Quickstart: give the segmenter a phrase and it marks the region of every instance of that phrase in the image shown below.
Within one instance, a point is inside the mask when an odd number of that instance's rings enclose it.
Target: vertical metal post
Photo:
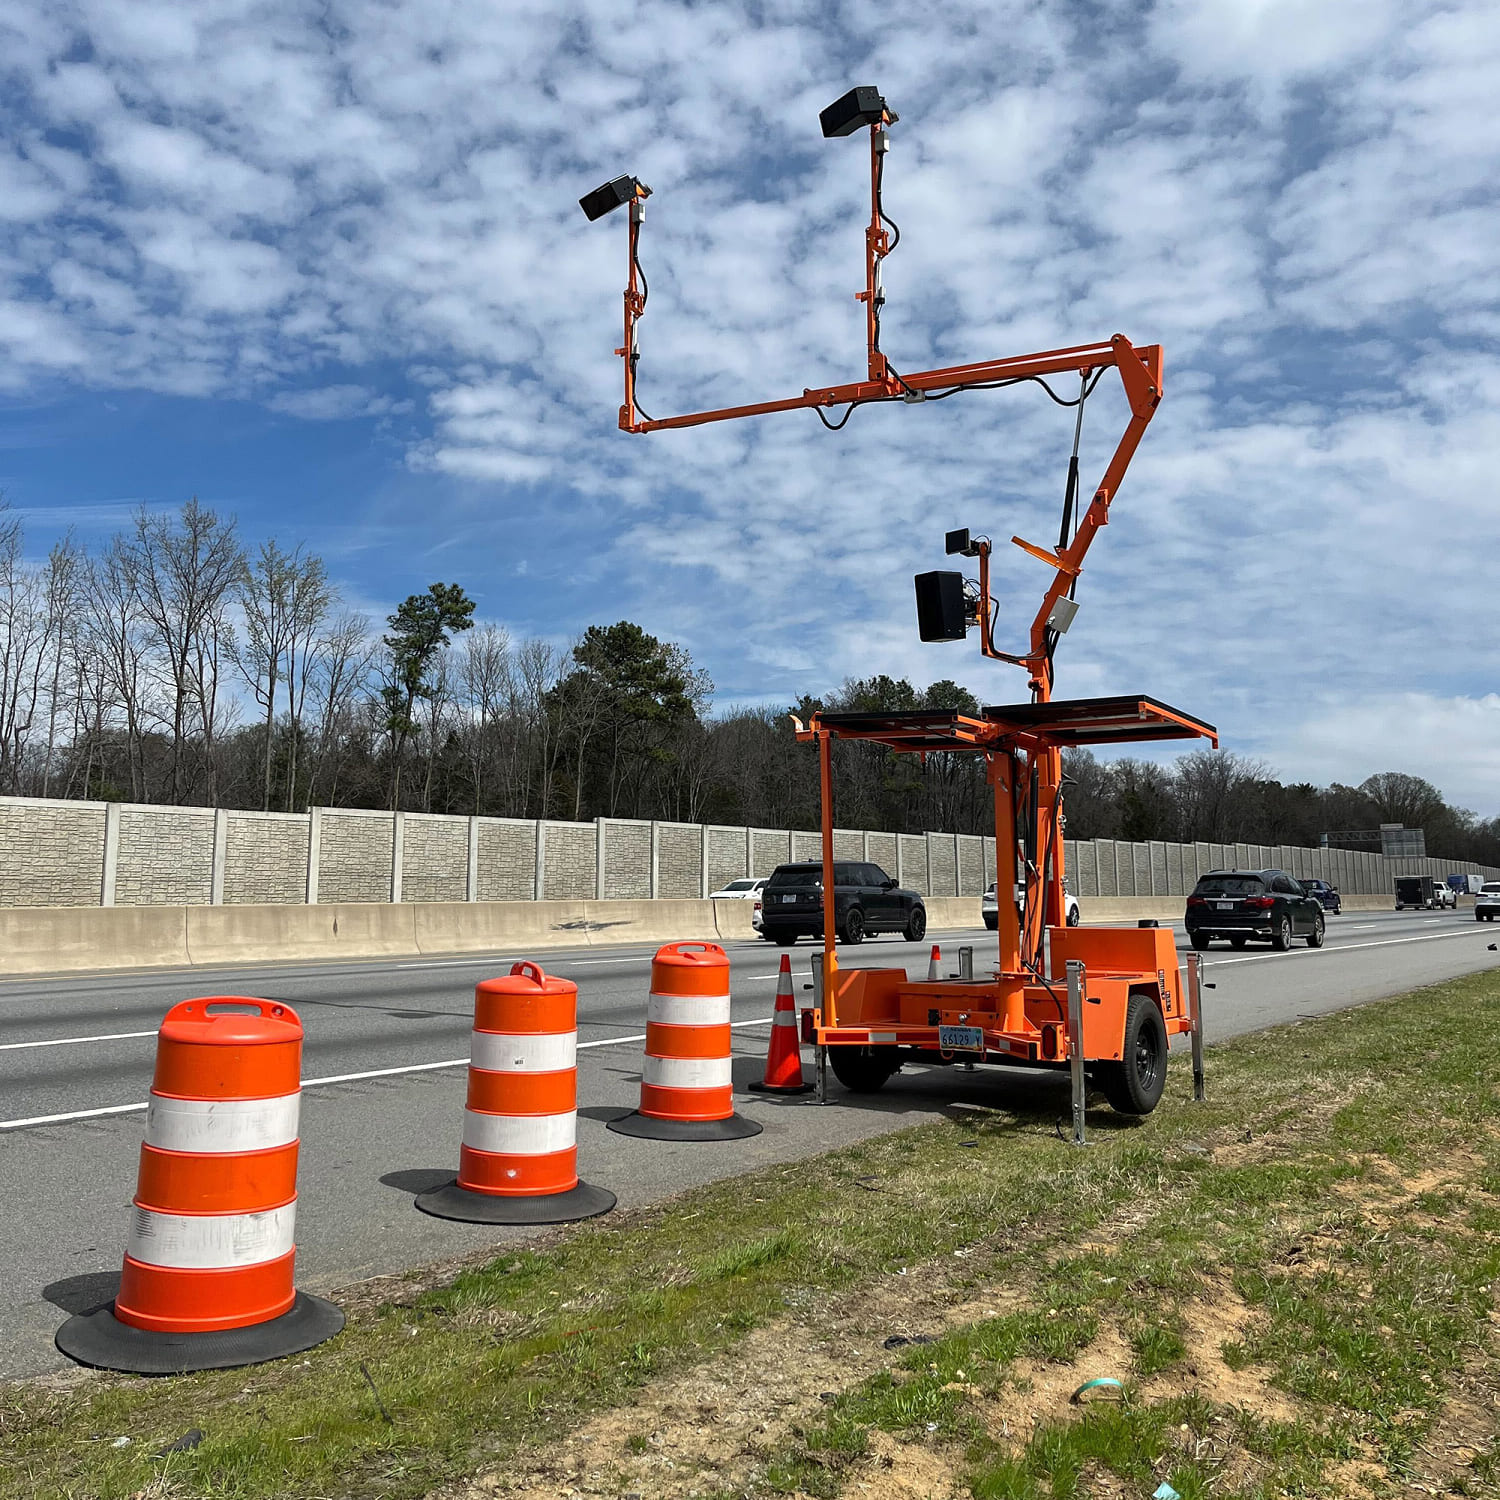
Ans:
[[[817,954],[811,958],[812,993],[814,1008],[821,1012],[824,1004],[824,990],[823,955]],[[826,1085],[827,1067],[827,1046],[818,1045],[815,1052],[817,1099],[820,1104],[828,1102]]]
[[[1086,1085],[1083,1050],[1083,1015],[1084,991],[1086,979],[1085,966],[1080,960],[1069,960],[1066,964],[1068,992],[1068,1037],[1072,1100],[1072,1144],[1079,1146],[1086,1144],[1085,1132]]]
[[[958,980],[963,981],[971,981],[973,977],[973,946],[961,946],[958,950]]]
[[[1191,1009],[1191,1048],[1195,1102],[1206,1101],[1206,1092],[1203,1057],[1202,996],[1202,976],[1203,960],[1201,954],[1194,952],[1187,956],[1189,1002]]]

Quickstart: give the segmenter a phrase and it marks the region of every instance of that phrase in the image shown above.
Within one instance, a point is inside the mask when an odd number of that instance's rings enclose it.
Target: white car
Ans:
[[[1486,882],[1480,887],[1475,899],[1475,920],[1494,920],[1500,916],[1500,881]]]
[[[995,883],[991,883],[985,891],[981,901],[982,918],[986,927],[992,931],[998,931],[998,908]],[[1080,909],[1078,900],[1065,886],[1064,895],[1065,919],[1066,925],[1072,928],[1080,924]],[[1017,892],[1017,907],[1021,906],[1019,886]]]
[[[728,899],[753,900],[752,925],[757,931],[761,929],[762,906],[762,893],[767,878],[746,877],[730,881],[720,889],[709,894],[709,900]]]

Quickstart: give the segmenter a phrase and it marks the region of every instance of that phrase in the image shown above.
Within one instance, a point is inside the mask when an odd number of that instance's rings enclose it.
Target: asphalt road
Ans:
[[[246,994],[291,1003],[305,1025],[298,1230],[298,1283],[315,1292],[516,1238],[526,1232],[456,1225],[414,1212],[412,1195],[451,1176],[456,1166],[474,982],[506,970],[514,957],[535,957],[580,985],[580,1172],[618,1193],[622,1207],[655,1201],[691,1185],[914,1124],[952,1101],[1061,1098],[1062,1081],[997,1070],[907,1069],[877,1097],[846,1097],[831,1080],[832,1106],[738,1093],[762,1068],[779,954],[763,942],[730,945],[738,1107],[767,1127],[758,1138],[727,1144],[662,1144],[607,1133],[603,1124],[636,1103],[651,947],[324,965],[304,964],[0,980],[0,1265],[0,1377],[24,1376],[60,1366],[50,1338],[65,1315],[109,1299],[118,1273],[159,1021],[170,1004],[189,997]],[[1464,912],[1351,914],[1332,920],[1322,951],[1212,950],[1205,1018],[1209,1040],[1363,1002],[1498,963],[1487,946],[1500,931]],[[883,938],[841,953],[841,964],[901,964],[923,973],[929,947]],[[940,935],[949,973],[959,943],[974,943],[978,970],[994,937],[982,931]],[[800,1004],[814,947],[803,943],[793,952]]]

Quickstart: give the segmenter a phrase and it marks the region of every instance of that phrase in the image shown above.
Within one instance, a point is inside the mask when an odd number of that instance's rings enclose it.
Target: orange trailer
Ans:
[[[1032,701],[984,709],[977,719],[954,711],[895,714],[817,714],[795,731],[820,751],[824,913],[821,999],[810,1017],[822,1095],[828,1065],[850,1089],[876,1089],[909,1057],[1072,1068],[1075,1139],[1081,1140],[1085,1071],[1122,1112],[1147,1113],[1161,1095],[1170,1035],[1193,1032],[1196,1090],[1202,1092],[1197,955],[1191,955],[1186,995],[1171,931],[1153,926],[1069,928],[1064,925],[1063,748],[1217,736],[1212,726],[1145,696],[1052,701],[1054,654],[1077,612],[1076,591],[1085,558],[1163,395],[1162,350],[1125,338],[902,374],[881,349],[882,265],[901,238],[883,203],[883,172],[896,117],[875,87],[852,88],[819,116],[826,138],[869,130],[871,212],[865,235],[865,286],[856,296],[866,309],[867,377],[766,402],[653,418],[638,403],[639,326],[648,298],[638,253],[649,188],[633,176],[617,177],[579,200],[590,221],[628,205],[628,271],[624,299],[624,397],[618,425],[637,434],[808,408],[835,431],[862,405],[898,401],[914,405],[963,393],[1033,384],[1076,414],[1057,547],[1011,538],[1014,545],[1053,570],[1024,651],[1010,654],[994,645],[996,610],[989,587],[990,539],[950,531],[945,550],[978,560],[978,580],[938,571],[917,577],[919,631],[924,640],[957,640],[977,626],[982,654],[1025,669]],[[834,928],[832,741],[841,738],[870,740],[902,753],[982,754],[994,792],[999,935],[997,963],[986,978],[910,981],[903,969],[839,970]],[[1128,421],[1086,507],[1079,491],[1079,453],[1085,402],[1110,369],[1118,373],[1129,410]],[[1077,397],[1060,396],[1048,380],[1076,376]]]

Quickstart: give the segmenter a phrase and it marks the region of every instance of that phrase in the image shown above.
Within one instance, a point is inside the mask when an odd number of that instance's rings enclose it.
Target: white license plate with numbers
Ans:
[[[956,1025],[939,1025],[939,1042],[942,1050],[967,1050],[982,1051],[984,1044],[982,1028]]]

